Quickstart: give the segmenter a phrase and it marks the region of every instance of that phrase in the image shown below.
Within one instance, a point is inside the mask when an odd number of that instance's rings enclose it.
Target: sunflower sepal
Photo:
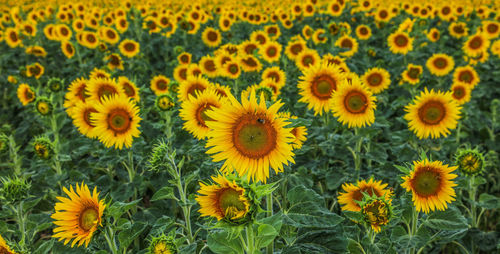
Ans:
[[[152,237],[148,250],[147,254],[154,254],[159,253],[174,254],[178,253],[178,243],[176,243],[175,232],[176,231],[172,230],[166,236],[163,232],[160,236]]]

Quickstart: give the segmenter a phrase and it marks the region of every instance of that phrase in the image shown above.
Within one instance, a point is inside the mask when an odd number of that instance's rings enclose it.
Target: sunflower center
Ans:
[[[261,158],[265,156],[275,149],[277,141],[277,133],[274,127],[266,115],[262,114],[247,113],[241,117],[236,123],[233,129],[233,142],[237,150],[244,156],[256,159]]]
[[[370,75],[369,74],[368,81],[369,85],[372,86],[379,86],[382,82],[382,76],[378,73],[374,73]]]
[[[345,96],[344,103],[345,109],[351,113],[356,114],[365,112],[365,111],[368,106],[367,101],[368,101],[366,96],[362,93],[358,91],[351,91]]]
[[[50,107],[46,102],[39,102],[37,106],[38,111],[43,115],[44,115],[48,114]]]
[[[96,112],[98,111],[93,108],[89,108],[85,110],[83,114],[83,119],[88,126],[96,127],[95,126],[92,122],[91,119],[91,114],[94,113],[98,113]]]
[[[396,45],[399,47],[405,47],[408,43],[408,38],[404,35],[397,35],[394,40]]]
[[[337,89],[336,82],[331,76],[324,74],[315,79],[312,84],[311,88],[313,95],[320,99],[321,100],[327,100],[331,98],[332,91]]]
[[[447,67],[448,63],[447,65],[447,60],[443,58],[439,57],[441,58],[436,58],[434,61],[434,66],[439,69],[443,69]]]
[[[5,247],[1,246],[0,247],[0,254],[10,254],[12,253],[8,251]]]
[[[256,50],[257,46],[253,44],[248,44],[245,48],[245,52],[248,54],[253,54],[253,51]]]
[[[490,33],[493,34],[497,32],[499,28],[498,25],[494,24],[490,24],[488,25],[486,30]]]
[[[466,94],[465,95],[465,91],[464,87],[458,86],[460,87],[456,87],[453,91],[453,97],[455,97],[457,99],[462,99]]]
[[[226,190],[223,190],[219,197],[219,207],[222,213],[226,218],[226,216],[231,218],[235,216],[237,212],[244,211],[246,208],[244,203],[240,200],[240,196],[241,196],[240,192],[235,190],[231,188],[227,188]]]
[[[361,35],[367,35],[368,34],[368,30],[364,27],[362,27],[359,31]]]
[[[29,100],[33,99],[34,95],[34,94],[30,89],[26,89],[25,92],[25,96],[27,100]]]
[[[420,73],[419,69],[417,68],[410,68],[408,72],[408,76],[413,79],[417,79]]]
[[[108,128],[112,130],[115,134],[116,136],[116,133],[120,134],[125,132],[129,130],[131,125],[132,118],[129,114],[128,112],[123,109],[115,109],[109,113],[108,116]]]
[[[103,85],[99,88],[98,92],[99,98],[101,98],[105,96],[108,97],[112,95],[113,94],[117,93],[116,89],[113,87],[109,85]]]
[[[15,32],[11,32],[9,35],[9,36],[11,40],[11,41],[16,42],[18,41],[18,38],[16,33]]]
[[[88,42],[93,43],[97,42],[97,41],[94,35],[92,34],[88,34],[86,37],[86,38]]]
[[[229,66],[229,72],[232,74],[237,74],[238,72],[238,66],[233,64]]]
[[[272,57],[276,56],[277,52],[276,48],[272,47],[271,47],[266,51],[267,55],[267,56]]]
[[[464,28],[460,25],[457,25],[453,27],[454,32],[458,34],[461,34],[465,32]]]
[[[475,50],[480,48],[482,45],[482,39],[478,36],[474,37],[469,43],[469,46],[470,48]]]
[[[163,80],[159,80],[157,83],[157,88],[160,90],[166,90],[167,88],[167,82]]]
[[[217,33],[212,31],[209,31],[207,35],[207,39],[211,42],[213,42],[217,41],[218,37]]]
[[[465,82],[470,83],[472,80],[472,74],[468,71],[464,71],[462,72],[461,72],[459,76],[459,80]]]
[[[440,102],[436,101],[429,101],[419,108],[418,113],[420,120],[424,122],[426,124],[433,125],[438,124],[442,121],[445,116],[446,113],[444,105]]]
[[[92,229],[96,224],[97,226],[98,218],[98,211],[94,208],[91,207],[86,209],[82,212],[81,213],[79,217],[79,225],[84,231],[88,231]]]
[[[125,93],[127,96],[131,97],[135,96],[135,91],[131,85],[127,83],[124,83],[123,86]]]
[[[441,178],[439,173],[435,172],[431,169],[427,168],[424,168],[416,172],[414,177],[411,181],[412,186],[415,191],[417,195],[425,197],[430,196],[437,194],[441,187]]]
[[[135,49],[135,45],[132,43],[127,43],[124,45],[124,49],[129,52],[133,52]]]
[[[387,205],[383,202],[379,200],[375,200],[365,205],[364,209],[363,210],[363,214],[365,214],[367,220],[370,224],[377,225],[384,225],[388,223],[389,211],[387,208]]]
[[[169,98],[165,96],[165,97],[160,98],[158,102],[158,104],[160,108],[160,109],[165,110],[166,110],[172,107],[173,105]]]
[[[349,48],[349,49],[353,47],[353,44],[351,40],[349,39],[344,39],[340,42],[342,43],[340,44],[342,48]]]
[[[202,85],[198,83],[194,83],[196,84],[192,84],[189,88],[187,92],[193,96],[196,96],[196,92],[198,91],[202,92],[201,91],[205,90],[205,87]]]
[[[189,61],[189,56],[185,55],[182,55],[180,58],[183,63],[188,63]]]
[[[216,67],[214,62],[210,60],[208,62],[207,60],[204,64],[205,69],[209,71],[209,72],[213,72],[216,71]]]
[[[200,106],[196,111],[196,119],[200,126],[204,127],[208,127],[205,122],[205,121],[209,121],[214,119],[210,118],[206,113],[208,109],[209,110],[213,107],[215,107],[215,105],[210,103],[206,103],[206,104]]]
[[[243,64],[244,62],[247,66],[254,67],[258,65],[256,61],[251,57],[244,59],[243,62]]]

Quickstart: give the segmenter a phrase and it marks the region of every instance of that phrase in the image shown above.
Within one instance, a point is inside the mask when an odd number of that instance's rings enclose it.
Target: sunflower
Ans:
[[[312,37],[312,38],[315,45],[319,44],[323,44],[327,42],[328,38],[326,34],[326,33],[325,29],[319,28],[318,30],[317,28]]]
[[[200,68],[198,64],[189,64],[187,70],[187,76],[201,76],[203,74],[203,70]]]
[[[9,27],[10,28],[5,28],[7,29],[3,32],[4,34],[5,40],[9,47],[14,48],[15,48],[22,45],[22,41],[21,38],[20,38],[17,30],[13,28]]]
[[[250,35],[250,40],[259,44],[262,45],[266,44],[270,39],[265,31],[253,31]]]
[[[35,103],[35,107],[38,113],[43,116],[49,115],[52,112],[53,108],[51,101],[48,98],[44,97],[38,97]]]
[[[283,164],[288,165],[288,161],[294,163],[291,143],[293,139],[290,128],[284,128],[289,123],[276,116],[277,112],[283,103],[277,102],[267,108],[265,99],[261,96],[258,104],[254,91],[252,91],[249,98],[242,96],[240,104],[231,94],[227,95],[231,103],[226,103],[220,108],[213,108],[205,113],[213,120],[206,121],[206,125],[213,130],[208,135],[206,147],[211,147],[206,153],[211,154],[214,161],[225,161],[220,171],[225,172],[231,172],[235,169],[240,176],[246,175],[251,181],[255,180],[265,182],[269,176],[269,169],[272,168],[277,173],[283,171]]]
[[[218,83],[216,83],[213,87],[218,95],[224,98],[227,98],[230,93],[231,95],[231,91],[230,87],[226,86],[223,86]]]
[[[428,68],[431,73],[437,76],[444,76],[448,74],[454,67],[454,62],[453,58],[445,54],[441,54],[441,53],[437,54],[435,53],[428,59],[426,63],[426,67]]]
[[[246,55],[248,56],[243,56],[238,58],[239,64],[242,68],[243,71],[248,72],[259,72],[262,68],[262,63],[255,57],[251,55]]]
[[[290,40],[285,48],[285,52],[286,56],[292,60],[295,60],[301,52],[307,49],[306,43],[303,39],[300,39],[296,40]]]
[[[403,117],[408,121],[409,129],[412,131],[421,139],[430,137],[434,138],[438,138],[441,136],[446,136],[451,132],[448,130],[456,128],[461,108],[456,101],[452,99],[452,94],[449,92],[444,93],[440,91],[438,92],[428,91],[426,87],[422,93],[414,99],[413,104],[406,105],[405,110],[408,113]]]
[[[413,50],[413,41],[414,39],[409,36],[408,33],[400,31],[393,32],[395,33],[390,34],[387,40],[390,51],[395,54],[401,54],[406,55],[408,52]]]
[[[72,36],[72,32],[70,28],[67,25],[63,24],[59,24],[54,27],[57,37],[57,39],[60,41],[68,41],[70,40]]]
[[[349,183],[345,183],[341,186],[344,192],[339,192],[338,201],[339,204],[343,206],[340,208],[344,211],[350,211],[357,212],[361,211],[361,206],[357,203],[363,201],[363,192],[371,196],[383,197],[387,202],[391,202],[392,193],[390,189],[386,189],[387,185],[388,184],[384,184],[380,181],[375,181],[372,177],[368,181],[364,180],[359,181],[355,184]]]
[[[372,32],[369,26],[365,25],[358,25],[355,31],[357,37],[361,40],[366,40],[370,38],[372,34]]]
[[[469,30],[466,23],[462,22],[453,22],[449,24],[448,30],[451,36],[457,39],[459,39],[468,35],[468,32]]]
[[[327,13],[332,16],[335,17],[337,17],[341,15],[344,9],[344,5],[342,4],[338,1],[332,1],[329,5],[328,3]]]
[[[440,31],[438,29],[434,28],[432,28],[432,30],[431,28],[427,34],[426,32],[426,36],[429,41],[434,42],[438,41],[440,38]]]
[[[270,88],[272,92],[272,100],[277,100],[277,97],[281,94],[281,90],[282,86],[275,81],[276,80],[269,78],[265,78],[267,79],[263,79],[259,84],[259,86],[266,87]]]
[[[29,21],[27,21],[20,25],[21,32],[25,35],[31,37],[37,36],[36,35],[37,31],[36,24],[33,23]]]
[[[104,70],[96,67],[94,67],[94,69],[90,72],[89,77],[90,79],[103,78],[111,78],[111,74],[110,74]]]
[[[141,118],[138,116],[139,112],[139,109],[131,99],[124,95],[115,94],[109,97],[102,97],[102,104],[95,104],[96,113],[91,114],[91,123],[96,126],[92,131],[91,135],[97,136],[100,141],[107,147],[115,146],[115,148],[122,149],[123,145],[129,149],[132,145],[133,137],[139,137],[140,132],[138,129]]]
[[[297,66],[300,70],[304,72],[305,71],[311,66],[313,66],[320,63],[321,59],[319,55],[316,50],[310,49],[306,49],[299,53],[298,56],[295,58],[295,62]]]
[[[375,103],[376,99],[369,90],[358,77],[354,77],[349,80],[347,79],[342,80],[337,90],[333,94],[330,107],[335,117],[338,117],[338,120],[344,124],[347,124],[349,128],[354,127],[362,127],[371,125],[375,121],[374,111],[376,107]]]
[[[25,106],[31,102],[35,100],[35,94],[29,85],[28,85],[24,83],[19,85],[17,91],[17,95],[23,106]]]
[[[196,97],[197,93],[195,92],[199,91],[200,92],[210,87],[210,83],[206,78],[199,76],[188,76],[187,80],[185,81],[180,82],[180,84],[178,90],[178,97],[181,101],[185,101],[189,99],[189,95],[194,96]]]
[[[72,43],[68,41],[62,41],[61,44],[61,50],[65,56],[69,59],[73,57],[75,53],[75,49]]]
[[[220,32],[218,30],[211,27],[207,27],[203,32],[201,37],[204,44],[212,48],[216,47],[221,43],[222,39]]]
[[[135,56],[139,53],[140,49],[140,44],[133,40],[128,39],[124,39],[119,45],[119,49],[122,55],[127,56],[125,57],[131,58]]]
[[[264,29],[267,34],[271,40],[276,40],[280,37],[281,33],[280,29],[278,25],[274,24],[275,25],[268,25],[264,27]]]
[[[99,30],[100,34],[100,39],[109,44],[113,45],[119,42],[120,38],[119,34],[112,28],[108,27],[104,27],[104,28]]]
[[[73,123],[77,128],[80,133],[90,138],[94,138],[96,134],[91,131],[96,127],[91,120],[91,114],[97,113],[97,111],[94,106],[94,105],[91,101],[87,102],[78,101],[73,107],[71,116]]]
[[[73,106],[78,102],[85,102],[88,97],[89,97],[85,92],[87,85],[89,81],[81,78],[79,78],[75,80],[69,85],[68,90],[65,95],[65,98],[63,106],[65,107],[68,114],[70,117],[72,114]]]
[[[297,86],[299,89],[299,93],[302,97],[298,101],[307,103],[309,109],[314,109],[315,115],[319,113],[321,116],[323,112],[328,112],[331,108],[331,103],[333,92],[337,90],[338,86],[343,79],[343,75],[340,70],[336,65],[330,65],[326,63],[317,64],[307,69],[303,72],[303,76],[299,77],[300,80]]]
[[[39,46],[29,46],[31,47],[27,47],[25,51],[26,54],[30,54],[39,57],[45,57],[47,54],[46,50],[43,47]]]
[[[187,76],[189,65],[185,64],[186,65],[179,65],[174,68],[173,72],[173,76],[176,81],[181,82],[186,80],[188,75]]]
[[[219,74],[218,73],[217,65],[214,58],[210,56],[205,56],[201,58],[199,62],[199,65],[203,72],[203,74],[207,76],[208,77],[214,78],[215,77]]]
[[[167,111],[173,108],[175,105],[173,98],[167,93],[156,96],[155,105],[160,111]]]
[[[40,159],[47,160],[51,158],[55,155],[54,150],[54,146],[52,142],[46,137],[44,136],[40,136],[42,137],[36,137],[34,141],[33,142],[33,148],[35,153]]]
[[[241,92],[241,96],[244,97],[248,98],[249,95],[254,91],[257,97],[262,96],[267,101],[274,101],[278,98],[273,94],[273,92],[272,88],[263,84],[256,84],[249,86],[244,90]]]
[[[115,94],[122,95],[123,91],[119,85],[118,85],[114,79],[106,78],[93,78],[89,80],[89,81],[85,91],[88,96],[90,101],[91,100],[102,102],[104,98]]]
[[[108,55],[103,59],[108,62],[107,65],[110,70],[116,70],[114,69],[122,70],[124,69],[123,62],[119,54],[115,53],[111,53],[113,54]]]
[[[122,89],[123,93],[128,97],[133,99],[135,102],[139,102],[140,101],[139,90],[135,84],[125,76],[120,76],[118,79],[118,84]]]
[[[478,74],[475,69],[471,66],[467,65],[468,66],[461,66],[456,68],[453,75],[453,79],[454,83],[458,82],[468,84],[469,88],[474,89],[477,84],[479,83],[480,79]]]
[[[384,226],[388,224],[390,219],[393,215],[391,203],[390,201],[388,202],[382,198],[370,198],[369,200],[362,204],[361,211],[362,216],[363,215],[364,219],[371,227],[373,231],[377,232],[377,233],[381,231],[381,226]]]
[[[0,234],[0,253],[5,254],[16,254],[16,252],[15,252],[9,248],[9,247],[6,242]]]
[[[51,237],[59,238],[59,242],[63,240],[65,245],[73,239],[72,248],[77,242],[79,247],[84,243],[87,248],[95,231],[97,230],[98,226],[102,226],[102,217],[105,207],[104,200],[99,200],[99,195],[96,186],[91,194],[89,187],[82,182],[81,186],[76,185],[76,192],[71,185],[69,190],[63,186],[63,190],[70,198],[62,197],[56,197],[61,202],[55,203],[55,213],[50,216],[55,220],[53,223],[59,227],[54,228],[54,235]]]
[[[85,31],[81,33],[81,41],[79,41],[80,44],[88,48],[93,49],[97,48],[99,45],[99,40],[96,33],[87,31]]]
[[[343,35],[335,42],[335,46],[340,47],[343,51],[338,54],[345,57],[350,57],[354,55],[358,50],[358,42],[353,38],[348,35]]]
[[[202,217],[206,217],[208,216],[215,217],[218,221],[223,220],[231,222],[236,222],[243,219],[249,214],[252,207],[251,204],[251,200],[248,196],[247,190],[233,181],[228,180],[225,176],[220,175],[216,176],[212,176],[213,184],[200,183],[200,189],[195,199],[200,205],[200,212]]]
[[[241,70],[240,66],[237,61],[230,60],[229,62],[225,62],[227,63],[222,67],[220,68],[223,76],[224,76],[228,77],[232,79],[236,79],[240,76],[241,72]]]
[[[412,201],[413,201],[417,211],[422,211],[427,213],[436,209],[444,211],[447,207],[447,203],[450,203],[455,200],[455,192],[452,187],[458,185],[451,180],[458,176],[450,173],[458,167],[448,167],[448,165],[444,165],[439,161],[429,161],[425,159],[421,161],[414,161],[413,169],[410,171],[408,175],[401,177],[405,181],[400,185],[405,188],[407,192],[412,191]]]
[[[484,168],[485,164],[485,160],[483,154],[476,149],[462,149],[457,152],[455,161],[455,165],[457,165],[459,171],[468,176],[474,176],[480,174]]]
[[[192,56],[191,54],[187,52],[184,52],[182,53],[177,56],[177,61],[178,59],[179,64],[190,64],[191,62]]]
[[[476,33],[475,35],[471,35],[464,43],[462,48],[465,54],[471,57],[475,57],[479,56],[482,52],[484,52],[488,49],[490,45],[490,41],[487,38],[483,33]]]
[[[261,75],[262,80],[267,79],[273,79],[276,85],[281,88],[282,87],[286,84],[286,75],[284,71],[282,70],[277,66],[272,66],[274,67],[269,67],[264,70]]]
[[[215,89],[211,88],[212,89],[206,89],[201,92],[197,92],[196,96],[188,95],[189,99],[182,102],[180,111],[179,112],[179,116],[185,121],[182,129],[185,129],[189,132],[196,138],[201,140],[205,138],[210,130],[204,121],[213,120],[207,116],[206,111],[215,108],[219,108],[223,105],[223,101]]]
[[[159,95],[164,94],[168,92],[168,88],[170,81],[170,79],[169,79],[163,75],[155,75],[150,82],[150,86],[151,90],[156,94],[154,95]]]
[[[487,38],[491,40],[497,38],[500,34],[500,23],[497,21],[493,21],[486,20],[482,21],[482,29]]]
[[[418,65],[410,64],[406,67],[408,68],[402,73],[402,76],[403,80],[413,85],[418,84],[416,83],[420,82],[420,76],[422,75],[423,71],[423,70],[422,66]]]
[[[281,55],[282,47],[280,43],[274,41],[270,41],[265,44],[260,46],[259,49],[259,53],[262,58],[263,59],[268,62],[271,63],[279,61]]]
[[[465,104],[465,103],[470,101],[471,97],[471,89],[467,84],[459,82],[455,83],[454,82],[450,90],[452,97],[458,104],[459,105]]]
[[[256,50],[258,50],[259,44],[255,43],[257,42],[249,41],[243,41],[238,47],[238,54],[243,56],[244,55],[253,55]]]
[[[368,69],[362,77],[362,79],[364,83],[370,90],[373,94],[377,94],[388,88],[391,82],[389,72],[384,69],[380,68],[370,68],[372,69]]]
[[[43,66],[37,62],[36,63],[26,66],[26,73],[27,77],[34,77],[37,79],[38,79],[44,74],[44,70],[45,70]]]

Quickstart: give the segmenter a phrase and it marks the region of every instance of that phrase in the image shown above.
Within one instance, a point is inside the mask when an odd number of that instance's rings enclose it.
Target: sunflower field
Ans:
[[[212,254],[445,253],[453,254],[500,253],[500,56],[500,0],[267,0],[195,0],[191,1],[119,0],[2,0],[0,10],[0,254],[28,253],[165,254]]]

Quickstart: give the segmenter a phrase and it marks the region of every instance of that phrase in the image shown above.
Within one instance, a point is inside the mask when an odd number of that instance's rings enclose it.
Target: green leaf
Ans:
[[[238,238],[230,239],[228,231],[220,231],[218,232],[213,232],[208,235],[207,244],[210,250],[218,254],[237,254],[244,253],[244,249],[239,239]]]
[[[343,213],[348,219],[358,222],[362,220],[363,219],[363,215],[359,212],[347,211],[343,211]]]
[[[363,254],[364,252],[364,251],[362,247],[358,242],[354,240],[349,238],[348,240],[347,249],[349,253],[354,254]]]
[[[255,244],[257,249],[263,248],[267,246],[274,241],[275,237],[279,235],[279,231],[276,230],[273,226],[266,224],[261,224],[263,225],[258,225],[257,234],[255,238]]]
[[[49,253],[49,252],[53,247],[54,243],[54,239],[49,239],[51,240],[46,241],[39,246],[33,253],[34,254],[44,254]]]
[[[116,220],[129,210],[138,204],[141,200],[142,199],[138,199],[131,202],[126,203],[117,201],[112,204],[109,208],[110,209],[106,209],[107,213]]]
[[[155,201],[167,199],[173,199],[177,200],[176,196],[175,198],[174,190],[172,187],[166,186],[164,187],[163,187],[155,193],[151,199],[151,201]]]
[[[427,227],[439,230],[457,230],[464,229],[468,228],[467,219],[459,212],[457,208],[453,207],[449,207],[446,211],[436,211],[432,212],[424,222]]]
[[[120,249],[123,250],[127,249],[130,244],[146,229],[147,225],[146,223],[137,221],[137,222],[132,223],[134,224],[129,223],[128,228],[122,231],[118,234],[118,239],[120,243]]]
[[[500,209],[500,198],[497,197],[486,193],[482,193],[479,197],[479,200],[478,205],[481,207],[488,209]]]

